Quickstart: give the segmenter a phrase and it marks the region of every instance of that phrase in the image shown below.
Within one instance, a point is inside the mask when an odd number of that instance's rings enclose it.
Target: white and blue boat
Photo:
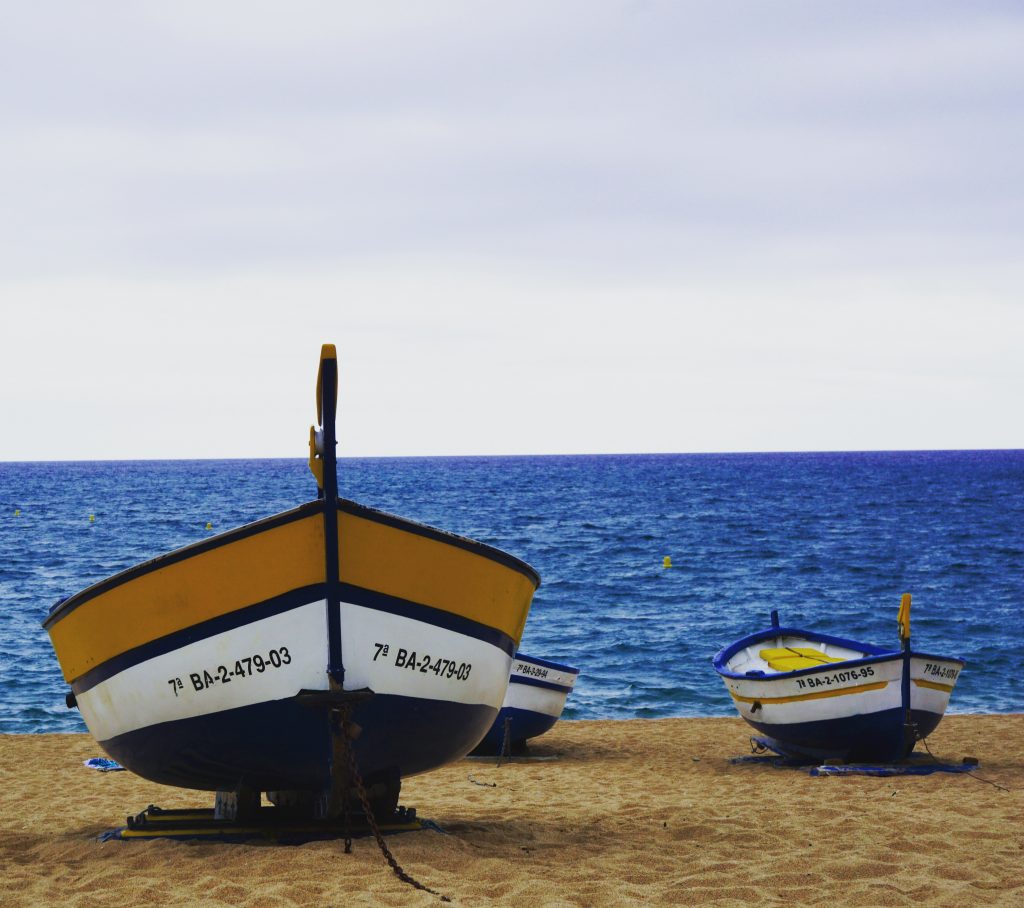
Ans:
[[[917,742],[935,730],[945,712],[953,689],[965,663],[961,658],[912,651],[910,644],[910,594],[903,595],[898,621],[901,649],[891,649],[779,624],[777,610],[771,613],[771,627],[742,638],[717,653],[712,663],[721,677],[741,716],[763,736],[763,743],[784,756],[814,760],[835,759],[849,762],[894,761],[908,757]]]
[[[511,668],[507,690],[499,713],[487,734],[474,752],[476,755],[497,754],[522,750],[527,740],[542,735],[553,727],[562,714],[567,698],[572,691],[581,670],[574,667],[530,656],[517,651]]]
[[[146,779],[178,787],[214,791],[227,812],[257,809],[263,791],[273,803],[322,817],[337,816],[353,787],[352,756],[375,811],[385,814],[396,806],[401,779],[462,758],[480,742],[497,717],[539,576],[529,565],[495,548],[337,497],[335,448],[337,365],[334,345],[324,345],[317,382],[317,426],[310,433],[310,467],[318,482],[318,498],[295,508],[199,542],[124,571],[57,603],[44,622],[70,690],[68,704],[77,706],[92,735],[112,758]]]

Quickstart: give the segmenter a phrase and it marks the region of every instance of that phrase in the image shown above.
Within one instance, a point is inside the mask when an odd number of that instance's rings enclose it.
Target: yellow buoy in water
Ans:
[[[90,523],[95,522],[95,515],[90,513],[89,517],[89,521]]]
[[[205,528],[207,530],[212,530],[213,528],[212,526],[212,522],[207,522]]]
[[[15,509],[14,514],[15,517],[20,516],[21,512],[20,513],[20,509]]]
[[[672,564],[670,556],[665,555],[663,559],[663,568],[671,568]]]

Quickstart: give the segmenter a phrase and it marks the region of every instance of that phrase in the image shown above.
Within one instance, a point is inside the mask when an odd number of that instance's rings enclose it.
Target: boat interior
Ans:
[[[728,671],[741,675],[753,672],[776,674],[818,667],[829,664],[864,658],[872,654],[864,650],[859,650],[829,642],[812,640],[805,637],[784,634],[759,640],[739,650],[730,657],[725,666]]]

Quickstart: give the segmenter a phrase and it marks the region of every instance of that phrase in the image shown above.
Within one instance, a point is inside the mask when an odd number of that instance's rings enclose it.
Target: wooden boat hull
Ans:
[[[551,729],[561,716],[567,699],[579,675],[579,669],[516,652],[510,673],[508,688],[499,712],[486,735],[475,750],[476,754],[499,754],[505,744],[507,723],[508,745],[514,749],[522,748],[527,740],[543,734]]]
[[[939,725],[964,662],[959,658],[886,650],[880,647],[794,628],[773,628],[741,639],[715,656],[713,662],[741,716],[771,742],[778,752],[800,757],[862,761],[901,759],[909,754],[917,740],[928,736]],[[812,668],[774,673],[750,666],[759,665],[754,655],[767,644],[784,647],[820,647],[842,660]]]
[[[324,501],[316,501],[148,562],[83,591],[55,607],[45,625],[90,732],[112,757],[143,777],[175,786],[209,790],[322,790],[332,782],[334,743],[329,709],[312,693],[332,690],[328,670],[332,620],[339,631],[336,645],[344,668],[343,691],[372,690],[373,695],[352,705],[351,719],[361,730],[353,745],[364,780],[397,779],[440,766],[468,753],[486,733],[501,706],[512,660],[539,578],[526,564],[491,547],[338,499],[339,583],[334,587],[338,613],[332,616],[324,556]]]

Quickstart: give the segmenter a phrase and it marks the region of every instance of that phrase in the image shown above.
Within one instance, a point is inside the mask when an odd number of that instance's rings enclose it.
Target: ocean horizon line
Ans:
[[[803,456],[897,454],[1004,454],[1024,452],[1024,447],[968,447],[964,448],[899,448],[754,450],[704,451],[628,451],[606,452],[530,453],[405,454],[338,454],[338,461],[452,460],[481,459],[495,460],[500,459],[518,460],[552,458],[683,457]],[[0,459],[0,466],[40,464],[194,463],[229,462],[271,462],[306,461],[305,457],[293,455],[286,456],[272,455],[246,456],[234,456],[92,458]]]

